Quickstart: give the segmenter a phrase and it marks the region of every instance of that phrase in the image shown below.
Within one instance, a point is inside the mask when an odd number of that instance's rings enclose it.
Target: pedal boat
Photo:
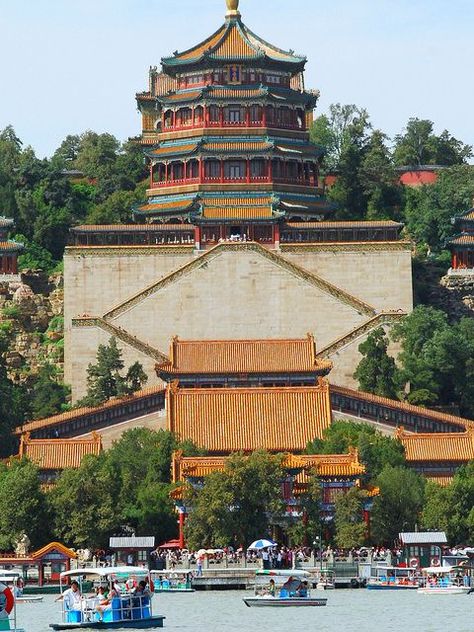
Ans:
[[[422,568],[422,580],[417,592],[421,594],[430,595],[452,595],[469,594],[472,590],[470,584],[470,577],[464,574],[466,570],[461,567],[443,566]]]
[[[417,570],[413,568],[407,567],[379,566],[375,570],[375,575],[370,578],[367,582],[366,589],[371,590],[417,590],[419,587],[419,581],[417,577]]]
[[[0,630],[7,630],[10,632],[25,632],[24,629],[17,627],[17,614],[16,609],[17,601],[14,596],[13,586],[8,585],[12,583],[15,585],[17,581],[21,577],[20,573],[16,573],[8,571],[0,571]]]
[[[256,572],[255,581],[255,593],[253,598],[244,598],[243,600],[247,607],[305,607],[326,606],[327,602],[327,598],[315,597],[311,597],[311,576],[307,571],[295,570],[260,570]]]
[[[83,584],[92,580],[95,587],[102,586],[110,588],[118,584],[120,588],[120,596],[111,600],[110,609],[105,610],[101,615],[97,610],[97,597],[87,598],[83,596],[78,610],[68,610],[62,601],[62,623],[49,625],[54,630],[98,629],[102,630],[115,629],[130,629],[137,630],[162,628],[165,617],[161,615],[153,615],[152,608],[153,584],[148,570],[141,567],[116,567],[86,568],[63,572],[60,576],[60,595],[69,587],[70,582],[74,580],[78,582],[81,595]],[[138,596],[127,591],[126,581],[131,578],[137,581],[147,578],[151,596]]]

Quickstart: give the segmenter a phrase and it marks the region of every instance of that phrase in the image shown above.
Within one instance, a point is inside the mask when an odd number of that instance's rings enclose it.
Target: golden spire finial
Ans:
[[[233,17],[240,16],[240,12],[238,10],[239,4],[239,0],[226,0],[227,8],[228,9],[226,15],[226,17]]]

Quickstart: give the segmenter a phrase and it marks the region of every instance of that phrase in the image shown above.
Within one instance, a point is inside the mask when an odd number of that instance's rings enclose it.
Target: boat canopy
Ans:
[[[60,575],[61,578],[79,576],[96,576],[100,577],[117,576],[143,575],[145,576],[149,574],[149,569],[142,567],[123,566],[119,567],[106,567],[88,568],[76,569],[62,572]]]
[[[299,578],[304,577],[309,577],[312,575],[307,571],[296,569],[289,570],[256,570],[256,576],[284,577],[288,578],[291,577]]]
[[[462,570],[454,566],[437,566],[433,567],[427,567],[422,569],[422,572],[428,574],[447,574],[453,571],[454,570]]]
[[[150,575],[156,576],[154,575],[165,576],[172,576],[189,575],[194,573],[194,571],[190,569],[165,570],[158,570],[154,569],[149,571]]]

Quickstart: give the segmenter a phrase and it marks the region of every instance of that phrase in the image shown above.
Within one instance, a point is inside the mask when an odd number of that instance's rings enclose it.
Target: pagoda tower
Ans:
[[[301,223],[315,222],[323,218],[331,209],[318,185],[319,167],[324,148],[309,142],[309,130],[319,92],[304,90],[304,72],[306,58],[273,46],[252,32],[242,22],[238,0],[227,0],[227,12],[224,24],[207,39],[186,51],[162,59],[162,73],[154,67],[150,69],[149,91],[137,95],[138,108],[142,114],[142,135],[140,139],[150,164],[150,184],[146,203],[134,207],[134,216],[137,223],[182,224],[192,227],[196,249],[202,249],[223,241],[254,241],[279,247],[281,224],[293,221]]]

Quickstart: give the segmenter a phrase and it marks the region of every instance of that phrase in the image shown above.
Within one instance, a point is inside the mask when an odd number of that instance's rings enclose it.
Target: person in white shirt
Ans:
[[[73,581],[70,588],[66,590],[63,594],[58,597],[55,601],[63,600],[64,604],[66,610],[75,611],[81,611],[82,597],[81,593],[79,589],[79,585],[77,581]]]

